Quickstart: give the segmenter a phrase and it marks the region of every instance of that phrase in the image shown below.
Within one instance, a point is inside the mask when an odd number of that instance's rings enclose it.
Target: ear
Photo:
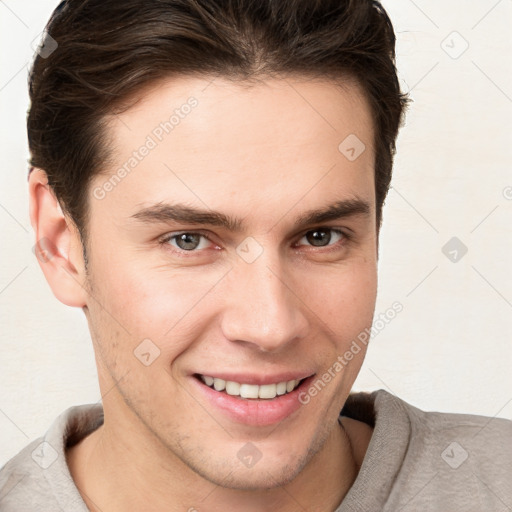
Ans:
[[[60,302],[73,307],[85,307],[88,295],[85,289],[86,279],[85,267],[82,252],[82,246],[78,231],[72,221],[63,214],[61,207],[49,185],[46,173],[42,169],[32,168],[29,177],[29,208],[30,220],[36,236],[36,243],[34,247],[34,252],[39,262],[41,268],[55,296]]]

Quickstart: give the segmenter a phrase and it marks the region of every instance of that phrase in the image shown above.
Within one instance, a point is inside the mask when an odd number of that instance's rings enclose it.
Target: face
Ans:
[[[114,164],[93,180],[90,189],[89,298],[85,310],[93,338],[105,413],[105,427],[119,440],[154,453],[162,465],[176,468],[177,463],[216,484],[241,489],[284,485],[329,448],[328,441],[363,360],[364,349],[340,366],[335,364],[361,332],[372,324],[377,284],[377,240],[375,208],[373,131],[369,108],[356,84],[346,83],[342,89],[327,81],[271,80],[249,87],[217,79],[180,78],[164,82],[146,91],[140,101],[123,113],[109,118],[108,128],[114,150]],[[309,392],[328,372],[329,382]]]

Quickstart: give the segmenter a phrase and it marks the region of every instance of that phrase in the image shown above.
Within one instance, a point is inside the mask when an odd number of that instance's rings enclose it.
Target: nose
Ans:
[[[263,352],[275,352],[283,350],[308,335],[309,323],[306,313],[307,309],[305,293],[298,284],[298,275],[293,276],[291,272],[285,272],[278,257],[268,256],[268,251],[264,251],[258,259],[250,264],[240,260],[229,274],[228,290],[224,290],[228,299],[225,303],[225,307],[221,323],[223,334],[230,341],[246,344]]]

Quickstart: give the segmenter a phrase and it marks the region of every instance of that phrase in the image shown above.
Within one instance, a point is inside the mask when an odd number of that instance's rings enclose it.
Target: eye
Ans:
[[[205,234],[198,232],[177,232],[169,233],[160,238],[159,243],[162,246],[171,246],[171,250],[177,253],[187,253],[200,252],[200,250],[208,248],[208,243],[213,243]],[[326,227],[322,227],[307,231],[299,241],[299,246],[301,241],[305,239],[310,246],[315,247],[329,247],[338,248],[351,237],[340,229]],[[335,233],[334,243],[330,243],[333,239],[332,233]]]
[[[170,245],[175,248],[181,251],[189,252],[193,252],[197,250],[206,248],[208,244],[205,246],[201,244],[201,239],[210,241],[204,234],[196,232],[183,232],[175,234],[171,233],[166,235],[158,241],[162,245]],[[175,240],[177,245],[173,245],[171,242]]]
[[[299,241],[306,239],[308,243],[315,247],[326,247],[340,245],[342,244],[344,240],[349,238],[349,236],[341,230],[333,228],[325,227],[321,227],[308,231]],[[335,233],[338,238],[335,242],[342,242],[340,243],[329,244],[333,238],[331,233]]]

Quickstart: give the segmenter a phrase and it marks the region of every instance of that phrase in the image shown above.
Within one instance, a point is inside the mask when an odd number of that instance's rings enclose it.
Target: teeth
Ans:
[[[277,393],[276,389],[277,385],[275,384],[271,384],[269,385],[265,385],[259,386],[259,390],[258,397],[262,399],[274,399]]]
[[[207,386],[212,387],[217,391],[224,391],[228,394],[234,396],[239,396],[246,399],[272,399],[290,392],[294,390],[298,385],[300,381],[296,380],[287,381],[274,384],[269,384],[261,386],[235,382],[201,375],[201,379]]]
[[[282,382],[276,385],[276,389],[277,395],[282,395],[286,393],[287,391],[287,386],[286,382]]]
[[[258,398],[259,392],[259,386],[257,385],[242,384],[241,386],[240,384],[240,396],[243,398],[251,398],[253,399]]]
[[[240,384],[235,382],[229,381],[227,381],[226,384],[225,389],[227,394],[232,395],[240,395],[240,388],[241,388]]]
[[[222,391],[225,389],[226,385],[226,381],[225,381],[222,379],[220,379],[214,378],[214,383],[213,381],[214,389],[218,391]]]

